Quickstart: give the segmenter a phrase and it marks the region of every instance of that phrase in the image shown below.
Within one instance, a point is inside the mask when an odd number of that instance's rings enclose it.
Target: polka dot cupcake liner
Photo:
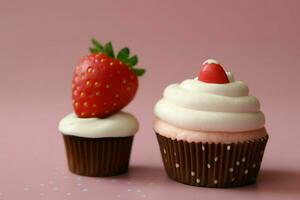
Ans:
[[[111,176],[127,172],[129,163],[133,136],[128,137],[110,138],[87,138],[79,137],[75,136],[63,135],[64,142],[66,151],[68,164],[70,171],[76,174],[86,176]]]
[[[156,133],[160,149],[162,158],[167,175],[172,179],[178,182],[190,185],[202,187],[236,187],[250,184],[255,182],[260,169],[265,147],[268,139],[268,136],[246,142],[225,144],[217,143],[191,143],[180,140],[174,140]]]

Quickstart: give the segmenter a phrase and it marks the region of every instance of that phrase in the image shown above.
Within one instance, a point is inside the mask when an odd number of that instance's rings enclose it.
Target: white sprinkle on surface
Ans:
[[[206,146],[202,145],[202,151],[205,151],[205,147]]]
[[[200,183],[200,179],[198,177],[196,180],[197,183]]]
[[[236,161],[236,165],[239,166],[240,164],[240,162],[238,161]]]
[[[195,176],[195,172],[193,171],[191,171],[191,176]]]
[[[128,192],[132,192],[133,190],[134,189],[129,189],[131,188],[127,189]]]
[[[218,184],[218,180],[214,180],[214,184]]]
[[[176,168],[179,168],[179,164],[177,162],[175,165]]]
[[[166,149],[164,147],[163,151],[165,155],[166,153]]]
[[[84,192],[88,192],[88,188],[85,188],[81,190]]]
[[[256,168],[256,164],[253,164],[252,167],[255,168]]]
[[[241,161],[244,162],[246,161],[246,158],[244,156]]]
[[[176,156],[176,152],[174,152],[174,156]]]
[[[247,169],[243,172],[246,174],[248,174],[248,170]]]
[[[211,168],[211,165],[209,164],[207,164],[207,168]]]
[[[226,145],[228,146],[226,147],[228,151],[231,150],[231,146],[230,145]]]
[[[233,172],[235,170],[233,168],[229,168],[229,172]]]
[[[218,157],[216,156],[214,159],[215,163],[216,162],[218,161]]]

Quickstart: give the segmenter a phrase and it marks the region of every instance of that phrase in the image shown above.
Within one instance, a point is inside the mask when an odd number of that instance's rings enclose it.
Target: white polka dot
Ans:
[[[209,164],[207,164],[207,168],[211,168],[211,165]]]
[[[216,163],[218,161],[218,157],[215,157],[214,160]]]
[[[201,182],[199,178],[197,178],[196,181],[198,183],[200,183]]]
[[[164,154],[166,154],[166,149],[163,149]]]
[[[127,189],[128,192],[132,192],[134,190],[132,189]]]
[[[235,170],[233,168],[229,168],[229,172],[233,172]]]
[[[256,164],[253,164],[252,167],[255,168],[256,168]]]
[[[226,145],[228,146],[226,147],[228,151],[231,150],[231,146],[230,145]]]
[[[241,161],[244,162],[246,161],[246,158],[244,156]]]
[[[248,170],[247,169],[243,172],[246,174],[248,174]]]
[[[205,151],[205,147],[206,146],[202,145],[202,151]]]
[[[174,152],[174,156],[176,156],[176,152]]]
[[[143,191],[139,189],[135,191],[138,193],[141,193]]]
[[[195,172],[193,171],[191,171],[191,176],[195,176]]]
[[[214,184],[218,184],[218,180],[214,180]]]
[[[179,168],[179,164],[177,162],[175,165],[176,168]]]
[[[85,188],[81,190],[84,192],[88,192],[88,188]]]
[[[239,166],[240,164],[240,162],[238,161],[236,161],[236,165]]]

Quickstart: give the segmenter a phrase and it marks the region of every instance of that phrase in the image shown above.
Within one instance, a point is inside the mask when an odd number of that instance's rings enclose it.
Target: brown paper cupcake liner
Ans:
[[[195,186],[208,187],[234,187],[251,184],[251,183],[255,182],[259,171],[265,148],[268,138],[268,134],[264,137],[246,142],[225,144],[217,143],[191,143],[180,140],[175,140],[163,136],[157,133],[157,137],[165,169],[168,176],[172,179],[181,183]]]
[[[133,138],[133,136],[128,137],[110,138],[86,138],[74,136],[64,135],[63,136],[67,156],[68,164],[70,171],[76,174],[86,176],[110,176],[119,174],[127,172],[129,163],[131,149]]]

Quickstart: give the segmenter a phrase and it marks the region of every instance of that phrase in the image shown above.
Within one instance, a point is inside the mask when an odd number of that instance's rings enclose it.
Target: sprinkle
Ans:
[[[256,164],[253,164],[252,167],[255,168],[256,166]]]
[[[235,170],[233,168],[229,168],[229,172],[233,172]]]
[[[247,169],[243,172],[246,174],[248,174],[248,170]]]
[[[191,176],[195,176],[195,172],[193,171],[191,171]]]
[[[207,168],[211,168],[211,165],[209,164],[207,164]]]
[[[216,163],[218,161],[218,157],[215,157],[214,160]]]
[[[179,168],[179,164],[177,162],[175,165],[176,168]]]
[[[246,161],[246,158],[244,156],[241,161],[244,162]]]
[[[228,152],[231,148],[231,146],[229,144],[227,147]]]
[[[218,180],[214,180],[214,184],[218,184]]]

